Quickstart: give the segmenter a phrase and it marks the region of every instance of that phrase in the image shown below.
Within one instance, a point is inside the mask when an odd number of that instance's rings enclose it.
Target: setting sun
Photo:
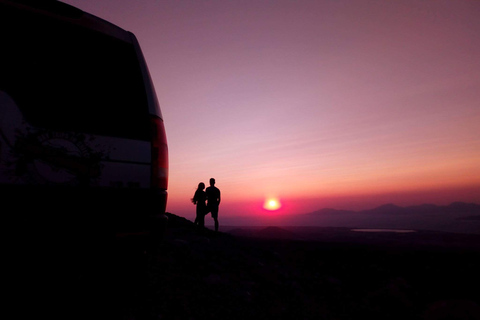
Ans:
[[[278,199],[270,198],[271,199],[266,199],[266,200],[263,207],[268,210],[276,210],[280,208],[281,206],[280,201],[279,203]]]

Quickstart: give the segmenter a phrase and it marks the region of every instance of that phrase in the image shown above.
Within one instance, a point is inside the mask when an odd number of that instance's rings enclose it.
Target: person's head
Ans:
[[[209,180],[211,186],[213,186],[215,183],[215,179],[214,178],[210,178],[210,182]]]
[[[205,188],[205,184],[202,182],[201,181],[198,185],[198,190],[204,190]]]

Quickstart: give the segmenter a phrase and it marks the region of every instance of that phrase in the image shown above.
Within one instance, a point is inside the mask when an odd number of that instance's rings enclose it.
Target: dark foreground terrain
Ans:
[[[210,231],[198,233],[191,222],[169,213],[169,225],[164,239],[154,244],[141,238],[127,236],[113,241],[100,241],[96,244],[77,242],[71,244],[59,239],[18,244],[19,237],[9,246],[15,248],[8,257],[6,277],[8,298],[4,302],[18,319],[48,318],[75,319],[356,319],[480,319],[480,236],[439,233],[377,234],[357,233],[344,229],[326,229],[314,238],[297,235],[298,230],[286,230],[278,228],[267,228],[242,235],[242,230],[216,234]]]

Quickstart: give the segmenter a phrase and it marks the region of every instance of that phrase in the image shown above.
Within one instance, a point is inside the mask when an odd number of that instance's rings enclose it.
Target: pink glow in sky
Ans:
[[[137,36],[150,69],[164,117],[169,147],[170,170],[168,211],[193,220],[195,210],[190,201],[197,185],[214,177],[223,194],[219,217],[255,214],[274,214],[262,208],[266,197],[277,197],[283,204],[276,214],[305,213],[325,207],[359,210],[391,202],[401,205],[428,203],[445,204],[455,201],[480,202],[480,1],[407,1],[340,1],[248,0],[244,1],[152,0],[65,0],[71,4],[131,31]]]

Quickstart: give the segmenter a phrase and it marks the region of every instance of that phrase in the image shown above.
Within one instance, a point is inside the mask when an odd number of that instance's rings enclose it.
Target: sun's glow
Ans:
[[[264,209],[271,210],[271,211],[279,209],[281,206],[281,205],[278,199],[274,198],[268,198],[270,199],[266,199],[263,207]]]

